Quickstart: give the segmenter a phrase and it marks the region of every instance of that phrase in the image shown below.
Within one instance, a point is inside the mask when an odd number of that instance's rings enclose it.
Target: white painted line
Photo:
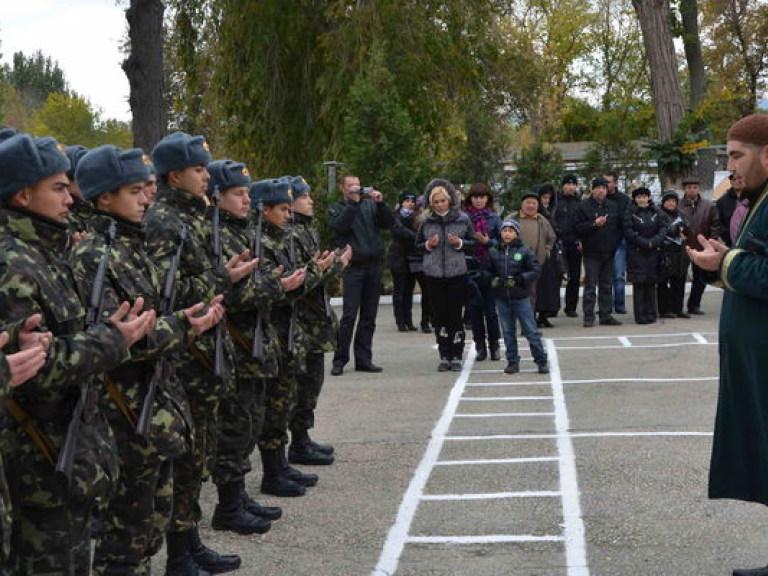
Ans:
[[[569,434],[573,438],[617,437],[708,437],[713,436],[711,432],[665,431],[657,432],[595,432],[573,433]],[[524,435],[495,435],[473,436],[445,436],[444,441],[459,441],[516,440],[541,439],[554,439],[558,438],[558,434],[526,434]]]
[[[525,491],[521,492],[505,492],[493,493],[471,494],[446,494],[424,495],[420,499],[424,501],[465,501],[488,500],[502,499],[525,498],[540,498],[559,497],[563,494],[559,491]]]
[[[377,564],[371,575],[389,576],[395,573],[405,544],[407,540],[412,522],[431,471],[438,459],[443,445],[446,433],[450,426],[469,377],[476,353],[473,347],[467,353],[467,357],[461,373],[454,384],[443,412],[433,430],[424,455],[416,470],[400,505],[396,519],[389,532]]]
[[[700,333],[693,333],[692,336],[696,341],[702,344],[709,344],[710,342]]]
[[[524,396],[522,397],[466,397],[459,399],[463,402],[482,402],[505,401],[518,401],[541,400],[551,400],[554,398],[551,396]]]
[[[549,381],[535,381],[513,382],[499,382],[477,383],[469,383],[465,386],[468,388],[473,387],[494,387],[513,386],[511,387],[519,386],[523,387],[528,386],[545,386],[549,389]]]
[[[617,338],[623,347],[632,347],[632,344],[628,337],[622,336]]]
[[[584,433],[572,433],[571,438],[587,438],[610,437],[626,437],[630,438],[637,437],[710,437],[714,434],[711,432],[681,432],[677,431],[663,432],[606,432]]]
[[[564,534],[566,547],[567,576],[589,576],[586,552],[585,529],[581,514],[578,483],[573,446],[570,434],[570,427],[556,346],[552,340],[545,339],[554,399],[558,453],[560,457],[559,463],[560,481],[564,522]]]
[[[559,457],[535,457],[533,458],[507,458],[497,459],[475,460],[449,460],[436,462],[435,466],[452,466],[475,465],[511,464],[549,462],[558,461]]]
[[[717,346],[717,343],[708,343],[702,344],[690,342],[684,343],[671,343],[655,345],[632,345],[630,349],[640,349],[663,348],[690,346]],[[558,346],[558,350],[585,350],[589,351],[598,350],[627,349],[626,346]]]
[[[485,536],[415,536],[407,538],[409,543],[420,544],[482,544],[505,543],[553,542],[563,542],[564,536],[544,536],[522,535],[487,535]]]
[[[718,381],[719,377],[698,377],[694,378],[614,378],[606,379],[584,380],[563,380],[562,384],[582,384],[605,383],[620,383],[624,382],[629,383],[660,383],[693,382],[714,381]]]
[[[640,334],[632,334],[631,338],[659,338],[682,337],[690,336],[694,333],[688,332],[681,333],[662,333]],[[614,339],[618,336],[612,335],[601,335],[597,336],[583,336],[565,337],[567,336],[551,338],[551,340],[556,341],[584,340],[607,339]],[[700,334],[709,335],[716,335],[717,333],[700,332]]]
[[[457,414],[454,418],[485,418],[508,417],[530,417],[553,416],[555,412],[534,412],[530,413],[496,413],[474,414]]]

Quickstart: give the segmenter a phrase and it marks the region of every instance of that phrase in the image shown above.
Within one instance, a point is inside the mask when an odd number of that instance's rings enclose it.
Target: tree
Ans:
[[[130,5],[126,12],[129,30],[129,55],[121,65],[128,79],[130,87],[129,103],[133,120],[134,145],[148,151],[164,136],[167,130],[167,104],[164,96],[163,17],[165,8],[162,0],[131,0]]]
[[[561,152],[553,146],[536,140],[531,145],[521,149],[514,157],[514,162],[516,166],[516,173],[511,188],[502,195],[504,202],[509,209],[516,209],[519,205],[522,194],[537,185],[547,182],[558,182],[564,171],[564,165]]]
[[[697,0],[680,0],[679,8],[681,17],[683,44],[688,70],[690,87],[689,106],[690,111],[695,111],[706,94],[707,88],[707,81],[699,31],[699,13]]]
[[[42,106],[50,94],[54,93],[67,94],[68,89],[63,72],[56,62],[45,56],[38,50],[31,56],[27,57],[21,52],[14,53],[11,67],[6,72],[6,78],[9,84],[20,94],[23,107],[27,113]]]

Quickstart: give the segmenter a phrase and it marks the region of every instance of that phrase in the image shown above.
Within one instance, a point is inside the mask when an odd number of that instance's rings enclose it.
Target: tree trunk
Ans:
[[[704,61],[702,53],[699,29],[697,0],[681,0],[680,9],[682,19],[684,48],[688,69],[690,85],[690,95],[689,104],[691,111],[695,111],[706,93],[707,87]]]
[[[685,109],[678,74],[676,57],[670,25],[670,9],[669,0],[633,0],[633,5],[638,16],[641,28],[646,55],[649,64],[651,81],[652,97],[655,110],[657,134],[658,139],[664,141],[671,139],[684,115]]]
[[[130,84],[129,102],[133,118],[134,145],[143,149],[149,154],[157,142],[165,135],[167,128],[167,104],[164,98],[163,18],[165,6],[161,0],[131,0],[126,16],[129,26],[130,56],[121,64]]]

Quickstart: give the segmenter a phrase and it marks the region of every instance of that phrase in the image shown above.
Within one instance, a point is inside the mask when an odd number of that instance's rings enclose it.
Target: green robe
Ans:
[[[719,276],[724,288],[719,330],[720,382],[709,482],[709,498],[729,498],[768,504],[768,255],[757,250],[748,250],[748,239],[753,238],[768,243],[768,185],[763,185],[760,192],[754,195],[751,208],[733,248],[728,251],[721,265]]]

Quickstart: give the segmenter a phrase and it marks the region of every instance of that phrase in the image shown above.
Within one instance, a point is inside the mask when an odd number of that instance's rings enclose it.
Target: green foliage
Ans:
[[[503,192],[499,203],[504,205],[508,211],[519,209],[521,195],[530,190],[535,186],[547,182],[558,183],[565,169],[561,152],[551,144],[535,141],[529,146],[522,148],[514,157],[514,161],[517,168],[517,172],[509,188]]]
[[[648,139],[645,146],[652,158],[656,161],[660,176],[667,182],[679,180],[683,176],[689,173],[695,165],[697,158],[696,150],[700,147],[708,145],[708,141],[703,139],[704,134],[691,134],[690,129],[695,119],[695,115],[689,114],[679,125],[671,140],[658,140]]]
[[[59,68],[58,63],[43,55],[41,51],[37,51],[31,56],[27,57],[21,52],[14,53],[12,64],[6,71],[6,81],[21,94],[24,107],[27,112],[42,106],[50,94],[55,93],[66,94],[68,90],[63,71]]]

